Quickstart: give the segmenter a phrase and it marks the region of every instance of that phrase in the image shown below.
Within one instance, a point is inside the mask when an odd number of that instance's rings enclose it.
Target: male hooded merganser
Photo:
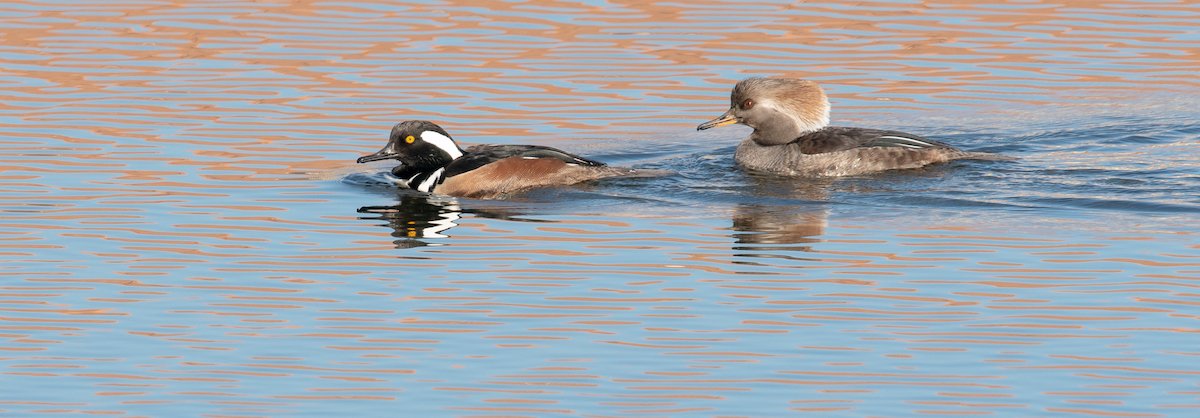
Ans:
[[[635,170],[608,166],[603,163],[576,156],[551,147],[528,145],[476,145],[462,150],[443,128],[431,122],[422,120],[411,120],[396,124],[392,129],[387,145],[376,153],[358,158],[358,163],[390,159],[397,159],[401,164],[390,171],[407,187],[422,192],[433,192],[436,188],[438,193],[454,196],[489,199],[499,197],[512,192],[540,186],[567,185],[608,177],[633,175]]]
[[[750,136],[741,142],[735,151],[735,162],[750,170],[789,175],[835,176],[856,175],[894,169],[916,168],[957,159],[1007,159],[996,154],[963,151],[944,143],[897,131],[829,126],[830,105],[821,87],[814,81],[792,78],[748,78],[737,83],[731,92],[731,108],[720,117],[697,126],[697,131],[738,123],[754,128]]]

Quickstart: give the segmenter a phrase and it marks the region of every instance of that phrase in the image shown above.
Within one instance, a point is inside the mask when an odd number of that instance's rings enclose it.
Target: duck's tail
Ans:
[[[982,152],[963,151],[954,159],[965,159],[991,161],[1015,161],[1020,158],[996,153]]]
[[[642,169],[622,167],[608,167],[610,170],[610,177],[644,178],[649,177],[659,177],[677,174],[674,171],[658,169]]]

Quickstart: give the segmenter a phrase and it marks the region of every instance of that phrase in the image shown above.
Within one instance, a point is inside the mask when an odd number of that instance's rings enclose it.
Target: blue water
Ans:
[[[0,415],[251,416],[898,416],[1191,416],[1199,406],[1196,280],[1200,279],[1200,120],[1197,116],[1194,5],[1165,3],[965,5],[889,2],[854,7],[838,4],[617,5],[599,2],[394,5],[368,2],[176,5],[120,1],[0,5],[0,190]],[[915,170],[836,179],[797,179],[745,174],[731,160],[745,127],[696,132],[694,126],[724,112],[731,84],[750,75],[793,75],[819,80],[832,98],[835,124],[906,130],[967,149],[1012,155],[1015,161],[962,161]],[[403,191],[386,183],[387,162],[357,165],[354,160],[381,147],[393,122],[434,119],[464,143],[548,144],[616,165],[670,171],[670,175],[534,190],[503,200],[462,199]]]

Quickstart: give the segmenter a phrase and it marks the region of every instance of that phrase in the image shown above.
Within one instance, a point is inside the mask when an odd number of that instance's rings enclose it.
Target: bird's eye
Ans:
[[[405,138],[405,142],[408,144],[413,144],[415,141],[415,137],[411,135],[410,135]]]
[[[753,100],[751,99],[747,99],[742,102],[741,107],[743,110],[747,110],[752,108],[755,104]]]

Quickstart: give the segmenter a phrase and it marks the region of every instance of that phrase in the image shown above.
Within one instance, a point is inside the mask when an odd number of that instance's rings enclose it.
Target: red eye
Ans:
[[[752,99],[747,99],[742,102],[741,107],[743,110],[747,110],[753,107],[754,103]]]

